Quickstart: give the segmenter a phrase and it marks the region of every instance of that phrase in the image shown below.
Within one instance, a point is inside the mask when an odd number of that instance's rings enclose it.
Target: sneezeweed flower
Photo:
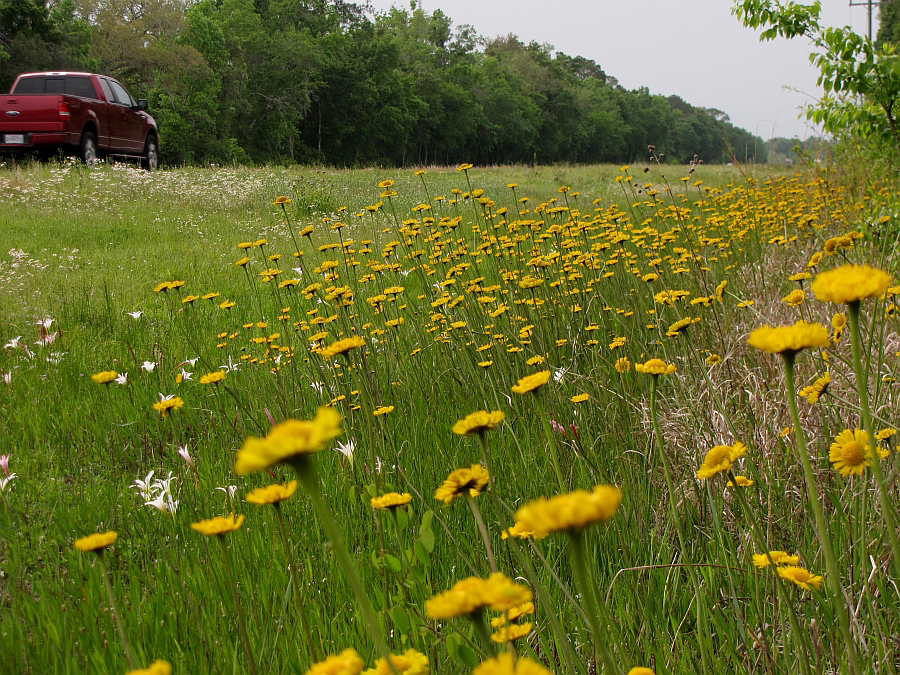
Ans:
[[[294,458],[323,450],[329,441],[341,434],[339,413],[330,407],[320,407],[312,421],[288,420],[273,427],[265,438],[247,438],[238,453],[235,464],[235,471],[240,475],[246,475],[252,472],[268,468],[278,463],[290,461]]]
[[[614,367],[617,372],[621,374],[628,373],[631,369],[631,364],[630,360],[626,357],[621,357],[615,362]]]
[[[413,497],[408,493],[401,494],[396,492],[391,492],[380,496],[371,498],[370,504],[373,509],[387,509],[392,510],[409,503]]]
[[[492,411],[490,412],[482,410],[469,414],[463,419],[456,422],[452,428],[453,433],[459,435],[469,435],[475,433],[482,434],[487,431],[495,429],[505,418],[505,414],[501,411]]]
[[[792,356],[802,349],[809,347],[826,347],[830,345],[827,328],[821,324],[808,322],[801,320],[790,326],[771,327],[766,325],[758,328],[751,332],[748,338],[748,342],[751,346],[771,354],[779,354]]]
[[[741,475],[737,475],[734,482],[729,480],[726,487],[735,487],[735,482],[737,487],[748,487],[753,485],[754,481],[746,477]]]
[[[304,675],[358,675],[363,671],[364,663],[354,648],[348,648],[339,654],[330,656],[324,660],[313,665]]]
[[[414,675],[424,675],[428,673],[429,669],[428,657],[414,649],[408,649],[401,655],[390,654],[389,658],[394,669],[393,671],[385,658],[378,659],[374,667],[363,671],[363,675]]]
[[[804,302],[806,295],[802,289],[795,289],[781,300],[789,307],[796,307]]]
[[[531,632],[533,625],[530,621],[520,624],[509,624],[501,626],[498,630],[491,634],[491,640],[498,643],[503,643],[516,640],[525,637]]]
[[[635,667],[630,669],[627,675],[656,675],[652,669],[645,667]]]
[[[486,468],[479,464],[474,464],[469,468],[461,468],[453,471],[436,491],[434,498],[449,505],[455,498],[468,494],[472,498],[476,497],[482,492],[489,482],[489,474]]]
[[[896,429],[890,428],[886,428],[879,431],[875,434],[876,439],[882,442],[888,442],[892,437],[898,433]]]
[[[745,445],[740,442],[737,442],[731,446],[721,445],[715,446],[709,450],[701,467],[696,473],[698,479],[706,479],[720,472],[729,470],[737,459],[745,455],[747,449]]]
[[[297,489],[297,481],[293,480],[284,484],[275,484],[264,487],[258,488],[247,494],[245,498],[247,502],[259,505],[276,504],[291,497]]]
[[[115,381],[119,374],[115,371],[103,371],[98,373],[90,375],[93,381],[99,384],[109,384]]]
[[[597,485],[593,491],[579,490],[549,498],[541,498],[527,503],[516,511],[515,518],[522,529],[536,533],[547,534],[560,531],[579,531],[592,524],[609,520],[615,513],[621,500],[621,492],[617,487],[608,485]]]
[[[365,345],[365,339],[359,336],[354,336],[337,341],[328,347],[321,349],[320,353],[325,359],[330,359],[337,355],[344,354],[351,350]]]
[[[823,580],[823,576],[814,575],[804,568],[792,565],[777,567],[777,573],[781,578],[794,583],[799,587],[805,590],[812,590],[810,589],[820,590]]]
[[[200,377],[199,382],[202,384],[213,384],[218,383],[224,380],[226,376],[226,372],[223,369],[218,371],[210,372]]]
[[[841,304],[857,303],[864,299],[883,296],[891,282],[891,275],[885,271],[868,266],[849,265],[844,266],[824,272],[818,275],[811,285],[811,289],[820,301]]]
[[[502,531],[501,538],[505,540],[511,537],[522,539],[540,539],[546,537],[548,533],[536,532],[525,528],[520,522],[516,522],[513,526]]]
[[[821,396],[827,389],[831,381],[830,374],[827,370],[823,375],[816,380],[812,385],[805,387],[799,391],[799,395],[806,398],[809,404],[812,405],[816,404]]]
[[[494,573],[487,579],[476,577],[469,577],[458,582],[450,589],[434,596],[425,602],[425,612],[428,617],[434,619],[444,619],[473,614],[487,607],[496,611],[504,612],[531,601],[531,592],[528,588],[509,579],[503,573]]]
[[[279,196],[271,203],[274,205],[283,205],[290,204],[292,200],[284,196]]]
[[[871,466],[873,458],[867,432],[859,429],[845,429],[836,436],[835,441],[830,448],[829,461],[833,463],[833,468],[843,476],[856,475],[862,475],[866,467]],[[886,457],[887,453],[879,448],[879,453],[882,458]]]
[[[799,564],[799,556],[795,555],[791,555],[783,551],[771,551],[767,554],[753,554],[752,559],[753,565],[759,568],[763,568],[767,567],[773,562],[777,565],[790,565],[795,566]]]
[[[75,540],[74,544],[75,548],[83,552],[95,552],[100,553],[104,549],[116,541],[118,534],[114,531],[108,531],[104,533],[96,533]]]
[[[172,669],[171,665],[167,662],[158,658],[149,667],[142,669],[137,669],[129,671],[126,675],[171,675]]]
[[[844,331],[846,327],[847,321],[845,314],[841,313],[835,313],[831,321],[832,326],[834,329],[833,341],[837,342],[841,340]]]
[[[574,403],[581,403],[588,400],[590,398],[588,394],[582,393],[571,397],[571,401]]]
[[[711,366],[717,365],[722,363],[722,357],[714,353],[709,355],[706,359],[706,365]]]
[[[394,406],[378,406],[373,412],[373,416],[381,416],[386,415],[394,410]]]
[[[485,661],[472,671],[472,675],[553,675],[544,666],[524,656],[515,657],[509,652],[504,652]]]
[[[239,529],[246,518],[242,515],[235,517],[233,514],[227,517],[216,517],[191,524],[191,528],[207,536],[223,536],[229,532]]]
[[[153,404],[153,408],[159,412],[160,412],[162,418],[166,418],[172,411],[180,408],[184,405],[184,401],[179,397],[170,397]]]
[[[520,379],[517,384],[512,386],[511,389],[514,393],[523,394],[534,391],[548,382],[551,376],[551,370],[545,370],[527,376]]]
[[[635,370],[640,373],[654,375],[652,376],[667,375],[674,373],[677,369],[674,364],[668,364],[660,358],[653,358],[642,364],[640,363],[635,364]]]

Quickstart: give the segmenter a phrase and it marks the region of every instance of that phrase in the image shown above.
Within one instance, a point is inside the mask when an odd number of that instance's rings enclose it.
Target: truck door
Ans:
[[[136,104],[124,87],[115,80],[109,79],[109,83],[112,88],[117,104],[110,113],[110,117],[117,115],[119,119],[121,138],[119,147],[124,151],[131,153],[138,154],[143,151],[144,141],[144,119],[139,112],[133,109]]]

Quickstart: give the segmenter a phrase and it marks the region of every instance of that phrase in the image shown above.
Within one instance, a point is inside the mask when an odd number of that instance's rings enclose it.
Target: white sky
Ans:
[[[678,95],[692,105],[722,110],[730,116],[732,123],[766,139],[776,136],[805,138],[819,133],[804,119],[798,119],[799,108],[822,94],[816,87],[817,71],[808,63],[809,45],[805,38],[759,42],[758,33],[743,27],[731,13],[731,0],[469,0],[422,0],[426,13],[439,8],[457,24],[471,24],[483,38],[514,33],[521,41],[546,43],[571,56],[579,55],[593,60],[628,90],[646,86],[652,94]],[[823,0],[822,22],[838,26],[850,25],[859,33],[867,32],[867,8],[849,6],[849,0]],[[408,0],[370,0],[375,11],[383,11],[394,5],[408,9]],[[877,32],[877,8],[874,28]]]

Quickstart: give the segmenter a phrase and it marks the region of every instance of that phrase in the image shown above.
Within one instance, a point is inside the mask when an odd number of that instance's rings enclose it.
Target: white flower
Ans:
[[[140,495],[145,500],[153,499],[153,493],[154,487],[151,481],[156,470],[151,470],[144,479],[145,480],[136,479],[132,488],[138,490]]]
[[[179,502],[178,500],[174,500],[170,494],[166,493],[160,493],[153,499],[145,502],[145,506],[151,506],[163,513],[170,513],[174,514],[177,510]]]
[[[296,274],[298,278],[303,276],[303,268],[301,267],[295,267],[291,269],[296,273]]]
[[[142,364],[141,369],[147,372],[153,372],[156,366],[156,362],[148,361],[143,361]]]
[[[566,372],[565,369],[560,368],[562,369],[558,369],[553,372],[553,378],[555,382],[560,382],[563,378]]]
[[[193,367],[195,364],[199,359],[199,357],[195,357],[195,358],[186,360],[181,364],[179,365],[189,364]]]
[[[58,333],[54,332],[55,333],[44,335],[41,339],[34,343],[36,345],[42,347],[52,345],[55,341]]]
[[[192,380],[192,372],[189,372],[182,368],[181,372],[181,376],[183,381],[190,380]]]
[[[169,395],[165,395],[159,392],[158,391],[159,398],[160,396],[160,401],[166,401],[171,399],[174,398],[174,394]]]
[[[309,385],[319,394],[321,394],[324,388],[324,384],[320,382],[314,382]]]
[[[352,439],[348,439],[347,443],[339,443],[334,447],[340,452],[352,463],[355,449],[355,443]]]
[[[174,479],[171,470],[166,479],[156,479],[152,486],[154,490],[159,490],[161,493],[168,494],[171,492],[171,483]]]
[[[4,348],[17,348],[19,345],[19,343],[22,338],[22,336],[18,336],[15,338],[11,339],[8,343],[4,345]]]
[[[49,330],[55,319],[49,318],[44,319],[36,320],[34,325],[42,327],[45,330]]]
[[[11,382],[11,372],[4,372],[0,371],[0,376],[5,384],[10,384]]]
[[[240,368],[241,363],[239,362],[235,363],[230,354],[228,358],[228,363],[219,367],[220,370],[224,370],[227,372],[231,372],[235,371]]]
[[[195,469],[196,467],[194,462],[192,458],[189,453],[187,445],[179,446],[177,451],[179,455],[186,461],[191,468]]]
[[[128,374],[126,373],[121,373],[115,378],[115,382],[120,385],[126,385],[127,383]]]
[[[66,352],[53,352],[45,359],[52,364],[57,365],[61,362],[62,358],[68,353]]]
[[[143,313],[140,309],[136,311],[126,313],[134,319],[139,319],[142,315]]]
[[[226,493],[231,501],[233,500],[236,492],[238,488],[236,485],[230,485],[225,487],[220,486],[215,488],[215,490],[220,490]]]
[[[0,493],[4,493],[8,485],[16,478],[17,474],[13,473],[6,477],[0,477]]]

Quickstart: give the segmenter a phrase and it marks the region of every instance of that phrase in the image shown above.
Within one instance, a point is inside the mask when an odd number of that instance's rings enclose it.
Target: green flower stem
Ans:
[[[738,486],[734,472],[729,469],[728,476],[734,486],[732,493],[740,504],[742,512],[749,519],[751,538],[756,548],[765,553],[769,560],[769,566],[773,572],[776,594],[782,606],[787,606],[791,630],[797,645],[802,648],[799,659],[803,675],[811,675],[807,645],[802,639],[805,634],[801,632],[794,602],[787,595],[785,583],[777,574],[777,566],[772,557],[766,540],[762,532],[754,511],[750,509],[743,493],[743,488]]]
[[[286,562],[289,570],[297,604],[298,604],[302,628],[309,652],[313,662],[319,662],[319,657],[312,636],[302,595],[296,573],[296,567],[292,548],[285,525],[282,511],[280,506],[280,502],[273,503],[282,540],[285,548]]]
[[[872,455],[872,469],[878,489],[879,500],[891,548],[895,579],[900,577],[900,541],[897,534],[893,513],[895,507],[891,502],[887,492],[887,487],[879,456],[875,434],[874,424],[868,400],[868,384],[865,371],[862,366],[861,351],[861,340],[859,320],[860,303],[858,301],[848,304],[848,311],[851,337],[852,359],[856,380],[861,412],[864,428],[867,433]]]
[[[794,427],[795,448],[801,462],[807,487],[809,504],[814,516],[817,533],[825,557],[826,567],[826,579],[835,602],[840,603],[840,607],[835,608],[838,616],[840,628],[848,653],[851,672],[855,674],[861,673],[858,655],[850,627],[848,612],[849,608],[841,582],[830,536],[820,502],[812,467],[800,421],[797,405],[793,371],[795,354],[791,352],[783,352],[786,385],[791,416]]]
[[[343,542],[341,534],[330,509],[326,503],[319,487],[314,465],[311,459],[302,455],[296,457],[292,464],[305,491],[311,499],[313,506],[331,544],[343,573],[355,596],[371,637],[380,656],[385,659],[394,675],[399,675],[390,657],[390,652],[385,641],[382,630],[370,601]]]
[[[137,668],[127,637],[121,617],[116,606],[114,594],[109,574],[108,568],[104,559],[103,549],[96,550],[98,563],[101,569],[101,574],[107,594],[110,608],[122,643],[125,656],[130,668],[133,669]]]
[[[475,521],[477,527],[485,545],[489,563],[492,574],[498,571],[489,535],[479,510],[474,499],[467,490],[464,496]]]
[[[484,609],[480,609],[468,615],[469,616],[481,641],[485,644],[488,655],[492,657],[496,655],[496,646],[491,637],[491,633],[486,620]]]
[[[585,610],[593,636],[594,658],[595,664],[599,654],[608,675],[617,675],[620,670],[606,646],[606,639],[608,635],[606,628],[606,617],[604,608],[600,606],[601,602],[594,591],[594,586],[584,550],[583,533],[579,531],[570,531],[569,536],[569,546],[576,585],[583,599]],[[601,628],[601,615],[605,626]]]
[[[699,576],[689,554],[683,524],[676,505],[676,494],[670,464],[666,454],[662,434],[658,423],[657,404],[658,375],[652,375],[650,398],[650,414],[652,427],[664,472],[669,497],[670,511],[675,525],[683,559],[694,589],[697,621],[700,632],[698,641],[700,645],[703,668],[703,672],[708,673],[712,672],[708,650],[707,639],[709,632],[707,621],[707,613],[706,596],[702,591]]]
[[[561,492],[568,492],[560,467],[558,455],[558,448],[555,437],[552,430],[544,402],[539,392],[535,392],[535,398],[542,424],[543,431],[549,445],[553,467],[556,475],[559,486]]]
[[[488,470],[490,483],[489,484],[492,490],[495,488],[495,477],[491,463],[486,436],[486,432],[482,430],[477,433],[483,456],[484,466]]]
[[[226,580],[231,591],[235,607],[235,611],[237,616],[239,629],[245,652],[250,666],[250,670],[253,675],[257,674],[256,663],[253,657],[252,648],[247,631],[246,622],[236,586],[234,580],[231,562],[224,535],[216,535],[216,539],[220,547],[225,566]]]

